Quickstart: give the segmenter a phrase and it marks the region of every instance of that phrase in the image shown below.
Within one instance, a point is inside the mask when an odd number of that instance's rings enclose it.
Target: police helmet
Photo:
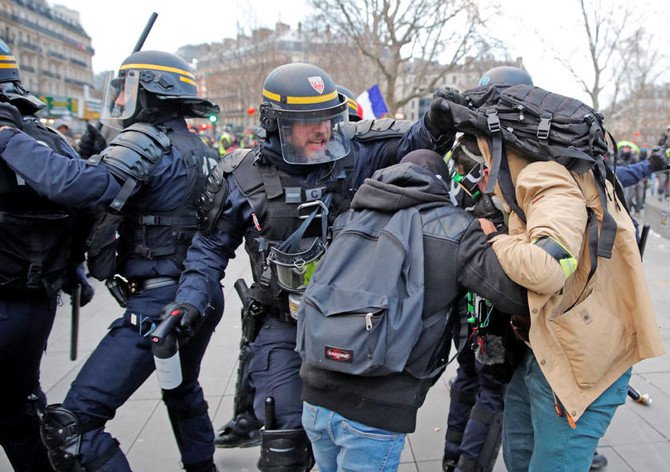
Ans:
[[[337,90],[342,94],[346,96],[348,104],[348,114],[350,122],[356,122],[362,120],[362,110],[360,106],[356,100],[352,92],[347,88],[341,85],[336,85]]]
[[[491,84],[502,84],[517,85],[522,84],[529,85],[533,85],[532,78],[528,72],[521,68],[510,66],[499,66],[491,69],[484,73],[479,82],[478,86],[486,87]]]
[[[109,79],[100,121],[113,128],[122,129],[137,121],[148,120],[152,115],[170,112],[179,117],[206,117],[219,112],[218,106],[198,95],[196,78],[187,62],[174,54],[158,51],[139,51],[128,56],[121,65],[117,76]]]
[[[338,91],[330,76],[319,67],[304,63],[293,63],[280,66],[272,71],[266,79],[263,88],[263,102],[260,107],[260,117],[261,125],[269,134],[279,132],[282,157],[289,164],[308,165],[334,161],[347,155],[349,151],[349,140],[345,139],[340,128],[340,123],[348,121],[348,102],[346,97]]]
[[[17,107],[23,115],[31,115],[45,107],[45,104],[25,89],[21,83],[20,72],[14,56],[11,50],[4,41],[0,39],[0,101],[4,102],[8,102]]]

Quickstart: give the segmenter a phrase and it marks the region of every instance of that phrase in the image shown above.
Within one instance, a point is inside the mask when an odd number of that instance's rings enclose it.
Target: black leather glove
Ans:
[[[485,218],[492,221],[494,224],[498,233],[507,233],[507,229],[503,212],[496,207],[490,194],[483,194],[476,203],[473,209],[473,215],[477,218]]]
[[[174,328],[174,332],[182,345],[192,338],[197,332],[202,324],[204,317],[195,306],[187,303],[173,303],[163,307],[163,313],[161,317],[162,321],[172,316],[177,316],[179,319]]]
[[[80,302],[80,306],[82,307],[88,304],[93,298],[95,291],[88,281],[85,272],[83,263],[78,265],[69,267],[63,283],[62,289],[67,295],[72,295],[73,291],[77,285],[81,285]]]
[[[435,91],[430,107],[426,114],[425,121],[426,127],[433,138],[438,139],[442,136],[455,133],[454,126],[450,105],[452,103],[465,106],[468,102],[465,98],[458,90],[451,88],[440,88]]]
[[[107,146],[107,142],[101,132],[94,126],[93,127],[89,122],[86,127],[86,130],[81,137],[78,145],[79,153],[82,158],[87,159],[91,156],[102,152]]]
[[[652,172],[656,172],[666,170],[670,167],[667,156],[666,157],[665,149],[659,146],[657,146],[652,149],[650,156],[648,158]]]
[[[8,126],[13,127],[19,129],[23,129],[23,123],[22,116],[20,112],[16,107],[11,104],[3,101],[0,105],[0,126]]]

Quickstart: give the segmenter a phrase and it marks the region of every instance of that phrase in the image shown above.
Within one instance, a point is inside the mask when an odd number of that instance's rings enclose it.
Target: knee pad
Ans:
[[[261,432],[261,455],[258,462],[258,469],[262,472],[306,472],[312,469],[314,462],[311,445],[303,428],[297,429],[275,430],[267,430],[263,429]]]
[[[81,443],[81,436],[82,434],[78,419],[72,411],[64,408],[59,404],[56,404],[47,406],[44,412],[40,429],[42,440],[48,451],[49,460],[54,469],[58,472],[86,472],[81,463],[81,456],[79,452]]]

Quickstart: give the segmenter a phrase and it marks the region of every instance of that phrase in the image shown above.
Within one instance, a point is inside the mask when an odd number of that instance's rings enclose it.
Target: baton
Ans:
[[[70,354],[70,360],[74,362],[77,358],[78,334],[79,320],[82,284],[77,284],[73,290],[71,296],[72,311],[71,314],[71,331]]]
[[[645,224],[642,229],[639,242],[638,243],[638,247],[640,254],[640,255],[642,259],[644,253],[648,236],[650,228],[650,226],[651,225]]]
[[[156,19],[158,15],[156,12],[152,12],[148,21],[137,42],[132,52],[134,53],[140,51],[148,35],[151,30]]]
[[[634,401],[643,405],[648,406],[652,404],[652,400],[648,394],[642,394],[633,387],[629,386],[628,389],[628,394]]]

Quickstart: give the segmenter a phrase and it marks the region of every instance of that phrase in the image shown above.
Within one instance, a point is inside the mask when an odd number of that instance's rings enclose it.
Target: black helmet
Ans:
[[[478,86],[487,86],[491,84],[500,84],[519,85],[517,84],[533,85],[532,79],[528,72],[521,68],[510,66],[501,66],[499,67],[495,67],[484,73],[479,82]]]
[[[22,85],[18,66],[11,50],[4,41],[0,39],[0,101],[4,102],[8,102],[17,107],[23,115],[31,115],[45,107],[45,104],[33,95],[26,89]]]
[[[356,100],[352,92],[347,88],[341,85],[336,85],[336,87],[339,92],[347,97],[348,107],[348,114],[350,122],[356,122],[362,120],[362,110],[360,106]]]
[[[341,133],[339,123],[348,121],[348,99],[339,92],[329,75],[319,67],[303,63],[294,63],[280,66],[272,71],[266,79],[263,88],[263,102],[260,107],[260,116],[261,126],[269,133],[279,132],[283,160],[291,164],[316,164],[337,160],[347,155],[349,151],[349,142]]]
[[[219,111],[218,106],[202,97],[197,96],[197,84],[195,76],[187,62],[176,55],[159,51],[139,51],[128,56],[121,65],[117,76],[108,81],[108,85],[103,104],[101,120],[104,124],[116,128],[124,128],[137,121],[150,119],[153,115],[171,115],[183,117],[206,117]]]

